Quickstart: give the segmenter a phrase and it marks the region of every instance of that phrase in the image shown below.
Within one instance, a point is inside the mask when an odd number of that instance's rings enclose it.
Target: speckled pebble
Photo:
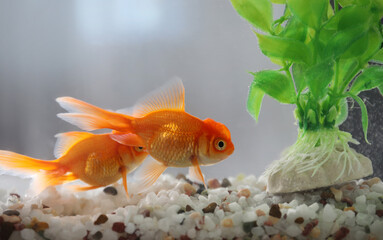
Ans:
[[[233,222],[231,218],[226,218],[221,221],[221,225],[226,228],[234,227],[233,226]]]
[[[118,194],[118,192],[116,188],[111,186],[104,188],[104,190],[103,190],[105,194],[111,195],[114,196]]]
[[[298,224],[302,224],[304,222],[304,218],[300,217],[296,218],[294,222]]]
[[[21,218],[18,216],[14,215],[10,216],[6,215],[3,215],[1,216],[4,222],[14,223],[18,223],[21,222]]]
[[[244,196],[242,197],[249,198],[251,194],[251,193],[249,189],[243,189],[238,192],[238,196],[240,197]]]
[[[330,188],[330,189],[334,196],[335,200],[339,202],[341,201],[343,196],[343,192],[340,190],[333,187]]]
[[[185,183],[183,186],[184,193],[189,196],[191,196],[195,194],[196,194],[196,190],[194,186],[193,186],[189,183]]]

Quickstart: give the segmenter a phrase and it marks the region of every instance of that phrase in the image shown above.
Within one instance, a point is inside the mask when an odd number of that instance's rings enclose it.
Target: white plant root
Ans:
[[[323,176],[323,169],[331,166],[331,172],[338,176],[331,176],[331,181],[335,183],[349,178],[344,176],[352,177],[358,175],[358,172],[363,172],[371,166],[363,166],[360,155],[350,148],[348,143],[360,144],[357,140],[353,139],[350,133],[341,131],[337,128],[334,129],[322,129],[315,131],[308,131],[304,132],[300,130],[298,135],[298,139],[296,143],[284,151],[280,160],[276,161],[268,168],[264,174],[268,179],[272,178],[273,187],[276,183],[275,177],[279,178],[278,182],[282,183],[285,177],[287,182],[294,175],[302,177],[297,179],[308,181],[307,177],[315,178],[324,178],[318,176],[318,171],[322,171],[321,176]]]

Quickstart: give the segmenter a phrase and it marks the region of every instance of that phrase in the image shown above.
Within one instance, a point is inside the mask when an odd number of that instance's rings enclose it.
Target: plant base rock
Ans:
[[[360,165],[354,160],[352,164],[353,171],[349,173],[347,168],[342,177],[338,177],[343,165],[337,160],[339,152],[335,151],[327,162],[318,170],[314,176],[312,176],[314,170],[307,171],[300,173],[296,172],[296,167],[287,172],[280,170],[274,173],[271,173],[268,177],[267,191],[274,194],[277,193],[288,193],[308,190],[330,186],[366,177],[373,173],[372,164],[371,160],[363,155],[358,153],[351,149],[357,157],[359,159]]]

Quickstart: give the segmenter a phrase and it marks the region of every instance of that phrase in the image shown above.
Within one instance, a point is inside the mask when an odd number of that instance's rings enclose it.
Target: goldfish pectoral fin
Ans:
[[[153,185],[160,176],[167,168],[168,167],[164,165],[156,160],[152,159],[145,160],[141,167],[137,170],[134,176],[134,177],[137,181],[140,188],[141,189],[137,192],[139,193],[143,192],[152,185]]]
[[[67,132],[65,133],[61,133],[54,135],[57,139],[56,144],[54,150],[54,154],[56,158],[59,158],[66,154],[67,151],[74,145],[78,142],[89,137],[94,136],[94,134],[85,132]]]
[[[76,185],[72,185],[67,187],[75,191],[84,191],[96,189],[104,186],[100,185],[92,186],[84,186]]]
[[[121,167],[120,170],[122,177],[122,181],[127,197],[128,199],[129,197],[129,196],[127,184],[127,168],[125,167]]]
[[[115,131],[110,134],[109,133],[110,138],[119,143],[123,145],[131,146],[135,146],[144,147],[145,145],[145,143],[143,139],[137,135],[132,133],[127,133],[115,132]]]
[[[206,190],[207,188],[205,182],[204,177],[200,168],[200,166],[196,157],[195,156],[192,160],[192,165],[193,166],[189,167],[189,172],[190,178],[195,179],[203,183],[205,187]]]
[[[152,112],[162,110],[172,110],[185,111],[185,94],[184,87],[181,80],[179,78],[175,78],[167,83],[162,87],[150,93],[143,98],[139,101],[137,103],[134,107],[133,114],[134,117],[142,117]]]

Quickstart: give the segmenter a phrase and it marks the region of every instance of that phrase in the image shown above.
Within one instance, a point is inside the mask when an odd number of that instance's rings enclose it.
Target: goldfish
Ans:
[[[55,100],[69,113],[59,113],[58,117],[83,129],[89,131],[106,128],[116,130],[110,137],[115,141],[128,146],[145,146],[147,151],[155,161],[146,161],[136,174],[136,178],[140,180],[143,189],[153,184],[168,167],[189,167],[189,175],[205,184],[204,178],[199,165],[212,165],[225,159],[233,153],[234,149],[229,129],[223,124],[209,118],[202,120],[190,114],[185,111],[185,91],[181,80],[171,82],[141,99],[135,106],[132,113],[128,115],[126,110],[116,112],[108,111],[72,97],[60,97]]]
[[[9,151],[0,150],[0,168],[11,170],[15,170],[28,175],[37,173],[34,185],[37,194],[49,186],[54,186],[79,179],[90,185],[88,186],[78,186],[72,187],[76,190],[81,191],[94,189],[111,184],[122,178],[125,190],[128,197],[127,180],[127,174],[133,171],[141,164],[148,154],[142,146],[128,146],[120,144],[110,138],[110,133],[102,134],[94,134],[86,132],[68,132],[55,135],[57,138],[54,154],[57,159],[53,160],[44,160],[36,159]]]

